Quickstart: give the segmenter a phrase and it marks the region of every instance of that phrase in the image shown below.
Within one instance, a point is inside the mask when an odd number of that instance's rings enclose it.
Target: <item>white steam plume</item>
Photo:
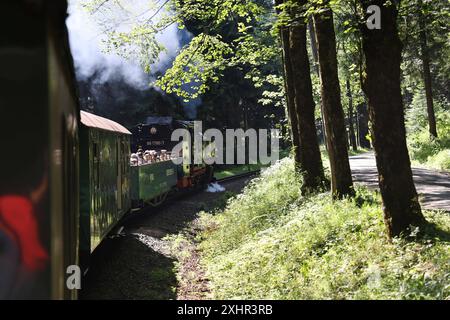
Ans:
[[[69,16],[67,20],[71,48],[74,60],[77,76],[79,80],[85,80],[95,75],[94,82],[102,84],[112,79],[122,79],[130,85],[141,90],[147,89],[151,80],[151,76],[147,75],[139,64],[135,62],[127,60],[113,53],[106,53],[102,51],[102,41],[105,36],[93,19],[79,4],[81,0],[69,0]],[[166,28],[162,34],[156,36],[158,40],[168,51],[163,53],[159,57],[158,63],[152,66],[152,72],[164,71],[171,63],[182,45],[181,40],[181,34],[176,24]],[[139,6],[145,5],[143,0],[136,0],[131,3],[139,7],[135,9],[140,10]],[[119,25],[118,29],[127,29],[126,25]],[[148,15],[153,14],[149,10]]]

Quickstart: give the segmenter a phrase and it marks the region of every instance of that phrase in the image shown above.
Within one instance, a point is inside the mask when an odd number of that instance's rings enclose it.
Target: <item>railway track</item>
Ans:
[[[224,196],[241,193],[251,178],[250,174],[257,174],[257,172],[248,172],[225,179],[223,185],[230,194],[220,193],[210,193],[199,190],[174,198],[157,208],[147,208],[141,214],[137,213],[134,217],[122,222],[123,228],[99,246],[94,253],[91,263],[91,268],[85,279],[80,299],[175,299],[179,291],[174,292],[172,288],[181,285],[174,276],[173,270],[174,264],[177,262],[168,250],[170,248],[178,248],[179,244],[174,243],[175,238],[170,235],[177,235],[185,231],[197,218],[200,211],[210,212],[223,202]],[[198,282],[194,281],[187,286],[198,286]],[[189,234],[193,234],[194,230],[189,229]],[[204,292],[198,289],[199,294]]]
[[[137,208],[130,211],[130,213],[126,214],[108,236],[109,239],[114,238],[121,234],[125,224],[133,220],[139,219],[142,217],[142,213],[155,213],[164,208],[166,205],[184,198],[184,197],[195,194],[205,189],[194,189],[182,192],[178,192],[168,197],[169,201],[165,201],[158,206],[151,206],[149,205],[143,208]],[[258,175],[260,172],[260,170],[254,170],[216,180],[213,182],[221,183],[225,183],[244,178]]]
[[[181,201],[187,197],[197,194],[205,189],[194,189],[177,193],[170,196],[167,201],[156,207],[149,206],[132,211],[124,216],[114,229],[109,234],[99,246],[101,249],[94,251],[91,256],[89,266],[84,271],[85,278],[89,272],[91,265],[95,265],[102,257],[110,255],[114,247],[111,242],[111,240],[123,237],[127,233],[123,231],[130,223],[138,224],[148,219],[149,215],[154,215],[163,210],[169,205],[174,202]],[[214,181],[220,184],[230,182],[248,177],[251,177],[260,174],[260,170],[254,170],[216,180]]]
[[[187,196],[192,195],[205,189],[194,189],[192,190],[187,190],[183,192],[178,192],[169,196],[168,199],[170,201],[166,201],[159,206],[154,207],[152,206],[147,206],[143,208],[138,208],[133,210],[128,214],[123,217],[121,221],[109,237],[114,237],[121,232],[117,232],[123,225],[131,220],[138,218],[145,212],[149,213],[152,212],[154,213],[163,208],[167,205],[178,200],[182,199]],[[213,182],[221,183],[225,183],[244,178],[254,176],[260,174],[260,170],[253,170],[250,171],[216,180]]]
[[[221,183],[235,180],[240,179],[246,177],[254,176],[259,174],[260,172],[260,170],[252,170],[254,171],[250,171],[240,174],[231,176],[220,179],[217,179],[216,182]]]

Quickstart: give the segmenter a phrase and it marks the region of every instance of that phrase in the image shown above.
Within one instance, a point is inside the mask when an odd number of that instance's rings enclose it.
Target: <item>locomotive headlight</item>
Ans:
[[[152,127],[150,130],[151,135],[152,134],[156,134],[157,132],[157,128],[156,127]]]

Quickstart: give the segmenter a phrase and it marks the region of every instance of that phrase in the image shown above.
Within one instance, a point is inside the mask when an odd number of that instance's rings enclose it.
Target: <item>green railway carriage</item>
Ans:
[[[87,258],[90,254],[123,216],[131,209],[130,188],[130,169],[129,165],[130,143],[130,133],[126,128],[115,122],[86,112],[81,111],[80,146],[80,252],[83,259]]]
[[[147,165],[135,166],[131,167],[131,182],[132,187],[131,196],[133,200],[133,205],[136,207],[140,207],[148,204],[155,206],[164,201],[166,197],[177,185],[177,179],[178,181],[177,173],[178,167],[171,160],[167,160],[148,164]]]

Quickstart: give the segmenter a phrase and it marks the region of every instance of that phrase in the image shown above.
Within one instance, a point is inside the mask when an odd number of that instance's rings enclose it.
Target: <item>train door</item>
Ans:
[[[100,153],[101,147],[98,136],[97,132],[94,130],[90,130],[91,140],[90,160],[91,184],[90,192],[91,198],[90,221],[90,239],[91,252],[97,244],[95,239],[99,239],[101,235],[100,230],[101,229],[99,224],[101,211],[101,204],[100,197],[101,199],[100,180]]]
[[[121,147],[122,155],[121,153],[122,165],[122,185],[121,183],[122,189],[122,205],[125,212],[129,210],[131,205],[130,202],[130,148],[129,139],[130,139],[127,135],[126,137],[122,137],[121,142]]]
[[[123,172],[122,167],[122,156],[123,150],[120,136],[117,136],[116,141],[116,159],[117,181],[117,191],[116,195],[117,203],[117,210],[119,215],[122,211],[123,206],[122,199],[123,192],[122,187],[122,176]]]

